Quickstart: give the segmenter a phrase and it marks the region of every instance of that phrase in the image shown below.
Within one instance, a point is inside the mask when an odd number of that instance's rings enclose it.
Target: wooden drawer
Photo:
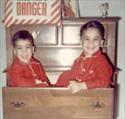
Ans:
[[[3,101],[4,119],[58,119],[56,118],[63,119],[109,119],[113,119],[113,93],[114,95],[113,89],[103,89],[89,90],[81,91],[75,94],[72,94],[71,91],[65,88],[3,88]]]

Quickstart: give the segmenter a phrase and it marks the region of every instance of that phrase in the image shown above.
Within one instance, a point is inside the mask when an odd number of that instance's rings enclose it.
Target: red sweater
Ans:
[[[86,58],[83,53],[79,58],[78,58],[75,60],[73,65],[70,70],[63,72],[60,76],[56,84],[56,86],[61,86],[65,87],[68,86],[69,82],[69,81],[74,80],[75,80],[79,82],[85,82],[88,89],[97,88],[104,88],[109,86],[110,85],[113,72],[112,66],[108,61],[105,55],[101,53],[100,49],[99,51],[92,56],[93,57]]]
[[[16,60],[15,58],[12,64],[9,68],[7,72],[8,84],[8,86],[13,87],[45,87],[47,86],[48,88],[49,84],[50,84],[48,79],[41,64],[40,63],[40,62],[33,58],[31,60],[29,64],[25,64],[20,61],[18,61],[20,60],[16,58]],[[44,83],[40,84],[37,84],[35,83],[35,79],[38,79],[42,81]]]

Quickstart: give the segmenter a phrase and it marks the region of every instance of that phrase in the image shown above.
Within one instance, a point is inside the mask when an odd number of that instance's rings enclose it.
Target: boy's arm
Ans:
[[[59,77],[55,85],[56,86],[63,87],[67,87],[69,83],[69,81],[74,80],[75,80],[73,74],[71,70],[66,70],[68,71],[63,72]]]
[[[52,85],[45,73],[43,66],[40,64],[39,65],[40,76],[41,78],[39,79],[43,82],[46,82],[48,86],[51,86]]]
[[[74,63],[71,68],[71,69],[63,72],[59,77],[55,85],[57,86],[66,87],[69,85],[69,81],[73,81],[76,80],[76,74],[77,72],[76,67],[78,67],[78,66],[77,62],[74,62]]]

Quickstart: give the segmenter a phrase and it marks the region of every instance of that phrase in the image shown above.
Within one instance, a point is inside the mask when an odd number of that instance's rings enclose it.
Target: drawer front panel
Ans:
[[[105,118],[107,119],[111,119],[113,114],[113,90],[107,89],[109,90],[102,90],[82,91],[78,93],[74,94],[73,94],[68,90],[55,90],[33,89],[4,89],[3,93],[4,107],[4,119],[10,119],[10,117],[14,119],[41,119],[42,117],[45,119],[55,119],[58,117],[62,117],[59,119],[81,119],[92,118],[101,119]],[[15,115],[15,117],[12,116]]]

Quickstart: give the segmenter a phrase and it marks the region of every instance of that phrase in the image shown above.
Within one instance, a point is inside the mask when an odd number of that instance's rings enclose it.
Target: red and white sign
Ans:
[[[10,27],[13,24],[55,24],[60,25],[61,23],[61,0],[5,0],[5,17],[4,22],[6,26],[6,27]]]

